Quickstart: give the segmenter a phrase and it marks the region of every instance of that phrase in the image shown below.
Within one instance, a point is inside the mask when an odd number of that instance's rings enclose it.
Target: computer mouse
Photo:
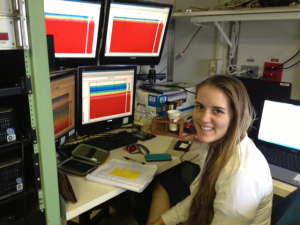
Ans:
[[[151,153],[150,152],[149,150],[146,146],[139,144],[129,144],[131,145],[127,145],[127,146],[123,148],[126,150],[130,153],[132,154],[137,153],[142,153],[146,155]]]
[[[141,152],[146,155],[149,154],[150,154],[150,153],[149,149],[145,146],[140,144],[138,144],[140,152]]]

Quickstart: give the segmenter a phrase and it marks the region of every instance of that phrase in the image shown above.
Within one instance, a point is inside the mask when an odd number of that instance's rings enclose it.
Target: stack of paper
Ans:
[[[156,165],[139,164],[115,159],[112,159],[104,165],[100,167],[91,173],[87,175],[86,179],[93,181],[114,186],[118,187],[137,192],[142,192],[148,185],[153,179],[158,169]]]

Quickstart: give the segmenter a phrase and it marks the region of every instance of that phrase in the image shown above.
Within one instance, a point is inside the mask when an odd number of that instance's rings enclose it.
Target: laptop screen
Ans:
[[[277,145],[299,151],[300,153],[300,138],[299,134],[300,124],[300,101],[296,100],[286,99],[277,100],[271,99],[265,99],[263,109],[262,116],[260,124],[258,136],[258,140],[261,141]]]

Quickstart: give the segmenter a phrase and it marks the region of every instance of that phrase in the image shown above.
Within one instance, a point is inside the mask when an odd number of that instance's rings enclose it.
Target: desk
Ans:
[[[67,221],[109,200],[117,196],[126,191],[125,189],[115,187],[94,182],[86,180],[86,178],[70,174],[68,176],[75,192],[78,202],[74,204],[65,200],[62,218]],[[143,142],[139,141],[139,143],[145,145],[149,149],[151,153],[170,153],[172,156],[172,161],[154,162],[148,164],[155,163],[158,167],[158,174],[163,172],[181,163],[180,158],[184,152],[172,150],[178,139],[174,137],[158,136],[156,138]],[[288,184],[277,180],[273,180],[274,184],[274,194],[284,197],[296,189],[297,187]],[[124,160],[122,156],[129,156],[140,161],[145,161],[143,154],[130,154],[121,148],[110,151],[109,160],[114,158]],[[184,155],[183,160],[189,161],[193,158],[192,162],[198,163],[198,158],[194,158],[198,154],[197,150],[201,144],[195,141],[188,153]]]
[[[65,200],[65,209],[61,209],[64,212],[62,216],[64,220],[69,220],[99,205],[113,198],[126,191],[125,189],[115,187],[94,182],[86,180],[86,178],[70,174],[68,174],[69,179],[71,183],[78,201],[78,202],[74,204]],[[142,141],[137,142],[144,145],[149,149],[151,153],[170,153],[172,156],[172,161],[154,162],[148,164],[153,164],[155,163],[158,167],[158,174],[163,172],[181,163],[180,158],[184,152],[172,150],[178,139],[173,137],[161,136],[157,136],[156,138],[142,142]],[[107,160],[114,159],[126,160],[122,156],[128,156],[134,159],[141,161],[145,161],[143,154],[131,154],[121,148],[114,150],[110,151],[110,154]],[[191,159],[197,147],[196,143],[192,145],[191,149],[193,152],[187,154],[187,159]]]

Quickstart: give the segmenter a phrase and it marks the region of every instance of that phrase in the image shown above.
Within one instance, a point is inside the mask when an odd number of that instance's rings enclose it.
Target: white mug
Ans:
[[[177,110],[168,110],[167,112],[169,120],[172,122],[176,122],[180,119],[181,113],[181,111]],[[178,129],[178,124],[171,124],[170,122],[169,126],[169,130],[172,131],[177,131]]]

